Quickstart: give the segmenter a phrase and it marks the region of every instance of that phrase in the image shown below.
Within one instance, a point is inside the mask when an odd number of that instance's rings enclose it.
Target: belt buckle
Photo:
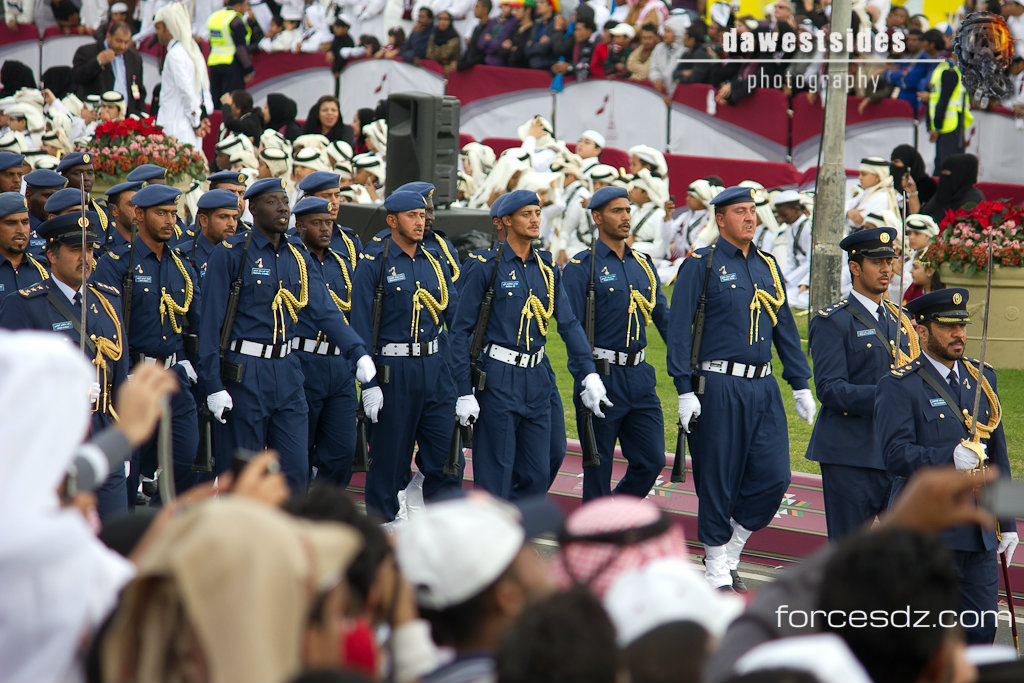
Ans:
[[[530,357],[526,354],[520,353],[516,363],[517,367],[525,368],[529,368]]]
[[[708,369],[712,371],[721,371],[725,370],[727,365],[725,361],[717,360],[713,360],[708,362]]]

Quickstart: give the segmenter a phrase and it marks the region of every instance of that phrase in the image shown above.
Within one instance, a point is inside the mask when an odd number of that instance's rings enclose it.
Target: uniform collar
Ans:
[[[722,237],[718,237],[715,242],[716,250],[722,252],[727,256],[739,258],[744,258],[744,254],[740,248],[726,240]],[[755,249],[755,244],[751,243],[750,248]]]
[[[73,303],[76,291],[68,285],[64,283],[56,277],[51,277],[50,279],[57,288],[69,301]],[[82,294],[83,301],[85,297],[83,284],[83,288],[77,292]]]
[[[955,369],[957,372],[958,379],[962,379],[962,374],[959,370],[958,363],[954,363],[953,369],[948,368],[943,364],[933,358],[926,352],[922,350],[921,355],[929,361],[934,369],[942,379],[948,382],[949,374]]]
[[[877,319],[877,310],[880,303],[877,304],[864,295],[851,288],[850,296],[863,306],[865,310]]]
[[[252,229],[253,235],[253,241],[258,248],[263,249],[274,249],[273,245],[267,237],[262,232],[254,228]],[[288,242],[287,235],[282,235],[280,244],[277,250],[279,251],[284,248],[286,243]]]
[[[518,256],[514,250],[506,242],[504,250],[502,248],[502,261],[510,261],[518,258]],[[536,258],[536,249],[531,248],[530,252],[526,260],[527,262]]]
[[[595,249],[599,256],[603,258],[606,258],[611,255],[618,259],[618,255],[605,243],[599,239]],[[632,250],[628,244],[624,244],[624,248],[623,259],[632,253]]]

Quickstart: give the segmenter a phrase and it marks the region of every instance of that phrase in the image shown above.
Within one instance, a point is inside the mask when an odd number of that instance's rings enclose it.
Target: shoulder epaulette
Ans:
[[[652,262],[651,256],[645,253],[645,252],[634,250],[634,253],[638,254],[643,257],[643,258],[649,262]]]
[[[89,283],[90,285],[107,293],[117,296],[122,295],[119,289],[113,286],[103,283],[94,281]]]
[[[965,363],[970,365],[976,368],[978,363],[978,359],[964,356],[961,360]],[[989,362],[985,361],[984,366],[989,369],[994,371],[995,369]]]
[[[47,290],[46,286],[41,283],[37,283],[31,287],[22,289],[17,292],[25,298],[32,298],[44,294]]]
[[[700,254],[695,252],[691,254],[690,257],[698,259],[702,258],[702,254]]]
[[[921,359],[919,357],[906,364],[892,370],[891,371],[892,375],[898,378],[906,377],[913,374],[921,365]]]
[[[111,250],[105,253],[110,258],[114,260],[119,260],[120,256],[113,251],[115,250]]]
[[[375,260],[375,257],[365,252],[363,252],[359,254],[359,259]]]
[[[580,260],[574,257],[569,259],[569,262],[576,264],[580,264],[581,262]]]
[[[817,311],[817,315],[824,318],[828,318],[833,313],[844,308],[849,304],[849,300],[844,298],[833,304]]]
[[[537,256],[541,259],[550,267],[553,262],[553,256],[550,251],[542,250],[536,250]]]

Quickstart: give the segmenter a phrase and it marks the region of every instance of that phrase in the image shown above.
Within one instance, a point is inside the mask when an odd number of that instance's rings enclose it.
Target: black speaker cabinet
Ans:
[[[435,206],[444,206],[457,199],[457,176],[459,145],[460,103],[456,97],[431,95],[416,92],[390,94],[388,101],[387,173],[385,190],[388,195],[396,188],[408,182],[424,181],[432,183],[436,189],[433,199]]]

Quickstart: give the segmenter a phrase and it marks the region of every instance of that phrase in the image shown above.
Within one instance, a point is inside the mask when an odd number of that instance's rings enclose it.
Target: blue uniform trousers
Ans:
[[[299,351],[298,355],[305,380],[304,388],[308,409],[308,433],[310,465],[318,468],[317,478],[346,488],[350,480],[356,440],[356,416],[357,400],[354,376],[350,363],[342,356],[329,356]]]
[[[473,442],[474,485],[504,499],[528,498],[546,493],[551,476],[553,372],[542,363],[532,368],[520,368],[486,357],[481,357],[481,365],[487,376],[485,390],[476,394],[480,409],[480,417],[474,429]],[[554,419],[563,420],[560,412]]]
[[[602,378],[613,406],[604,408],[605,418],[592,418],[600,458],[599,467],[584,469],[583,501],[614,493],[643,497],[649,493],[665,464],[664,420],[661,404],[656,392],[656,380],[654,368],[646,363],[631,367],[611,365],[609,374]],[[615,442],[618,441],[628,465],[625,474],[613,492],[610,487]],[[574,396],[577,413],[577,425],[581,423],[579,412],[581,405],[579,397],[581,387],[577,386]]]
[[[550,448],[550,473],[548,488],[552,485],[559,471],[565,455],[567,443],[563,406],[554,373],[546,356],[541,363],[548,371],[551,382],[551,397],[550,401],[551,411]]]
[[[418,447],[418,465],[424,476],[424,496],[427,500],[461,490],[461,476],[445,476],[443,470],[455,423],[455,386],[450,367],[441,352],[423,358],[401,357],[377,358],[390,367],[389,381],[379,385],[383,395],[383,405],[376,424],[369,425],[371,467],[367,475],[365,499],[368,511],[392,521],[399,510],[397,493],[408,484],[414,445]],[[464,467],[464,458],[460,457],[460,467]]]
[[[789,447],[786,417],[778,385],[774,378],[748,379],[708,372],[706,376],[706,391],[700,398],[702,411],[689,439],[693,464],[694,484],[699,501],[698,514],[698,539],[712,547],[726,544],[732,536],[731,518],[749,530],[756,531],[767,526],[774,517],[790,481]]]
[[[198,432],[197,409],[195,401],[190,390],[190,383],[180,366],[174,366],[171,370],[177,374],[179,382],[179,390],[171,396],[171,438],[175,491],[180,494],[197,484],[198,478],[192,469],[198,445]],[[158,465],[158,431],[133,455],[127,486],[128,507],[134,509],[139,482],[140,472],[149,475],[155,471]],[[160,505],[159,490],[152,500],[154,505]]]
[[[887,471],[870,468],[824,463],[820,463],[828,537],[830,541],[837,541],[871,523],[876,516],[886,509],[893,477]]]
[[[256,451],[271,448],[279,453],[281,469],[292,492],[304,492],[308,479],[309,466],[307,441],[308,435],[307,419],[308,411],[304,390],[301,365],[296,353],[277,359],[265,359],[229,352],[226,359],[243,365],[242,382],[225,382],[225,388],[232,397],[233,407],[226,419],[224,438],[218,443],[228,460],[238,447]]]
[[[997,626],[998,576],[999,560],[994,550],[970,551],[961,551],[952,551],[959,578],[961,618],[960,622],[963,627],[967,644],[991,644],[994,640]]]
[[[101,519],[106,519],[129,510],[126,494],[126,480],[123,464],[117,467],[113,468],[107,478],[94,492],[97,498],[97,511]],[[91,435],[95,436],[114,422],[109,416],[101,413],[93,413],[91,419]]]

